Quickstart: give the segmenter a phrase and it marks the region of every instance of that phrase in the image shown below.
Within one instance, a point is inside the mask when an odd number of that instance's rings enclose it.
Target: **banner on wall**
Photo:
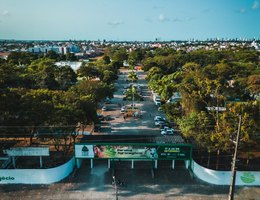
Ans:
[[[123,146],[105,145],[95,145],[94,148],[94,153],[96,158],[120,158],[139,159],[157,159],[158,157],[157,151],[155,147],[134,146]]]
[[[176,147],[172,146],[146,146],[124,145],[91,145],[75,144],[75,158],[95,158],[124,159],[181,159],[186,160],[190,159],[190,146],[180,146]]]

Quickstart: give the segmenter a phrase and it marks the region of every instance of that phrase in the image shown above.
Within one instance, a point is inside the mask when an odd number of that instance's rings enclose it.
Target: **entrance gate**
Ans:
[[[191,169],[192,151],[192,144],[180,143],[176,144],[171,141],[167,140],[168,143],[161,141],[164,137],[160,137],[160,143],[155,141],[158,141],[158,137],[146,136],[139,137],[135,136],[117,136],[117,138],[109,136],[103,137],[96,140],[97,136],[88,136],[88,140],[83,141],[75,144],[75,157],[77,161],[77,166],[80,167],[81,159],[90,159],[90,165],[92,169],[94,166],[94,160],[99,159],[103,159],[107,160],[108,169],[109,167],[110,169],[115,162],[120,162],[127,161],[131,163],[131,168],[134,169],[135,167],[135,162],[140,161],[150,161],[155,169],[158,167],[158,161],[163,160],[171,160],[171,168],[174,169],[176,160],[183,160],[187,169]]]

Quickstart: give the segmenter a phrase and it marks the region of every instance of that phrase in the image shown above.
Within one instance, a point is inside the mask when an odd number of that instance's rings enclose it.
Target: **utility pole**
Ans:
[[[235,145],[235,150],[233,159],[232,164],[232,172],[231,183],[229,191],[228,200],[234,200],[235,183],[236,177],[236,165],[237,153],[239,140],[241,127],[242,120],[242,116],[240,114],[239,117],[239,121],[237,133]]]

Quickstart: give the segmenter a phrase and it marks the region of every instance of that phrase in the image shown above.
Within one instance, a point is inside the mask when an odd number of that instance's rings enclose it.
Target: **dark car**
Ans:
[[[97,124],[93,126],[95,127],[94,128],[93,131],[96,132],[100,132],[101,128],[101,125]]]
[[[104,120],[104,116],[102,114],[98,113],[97,115],[99,120],[102,121]]]

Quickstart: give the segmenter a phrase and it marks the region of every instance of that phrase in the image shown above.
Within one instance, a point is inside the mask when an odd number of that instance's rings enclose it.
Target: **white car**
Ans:
[[[120,112],[123,113],[126,111],[126,107],[124,106],[122,106]]]
[[[166,119],[161,116],[158,115],[154,117],[154,121],[158,121],[161,120],[161,121]]]
[[[168,130],[162,130],[161,133],[163,135],[173,135],[174,133],[174,129],[170,128],[166,129]]]
[[[168,126],[164,126],[161,130],[161,131],[165,131],[169,129],[169,127]]]
[[[102,111],[107,111],[107,107],[105,106],[103,106],[102,109]]]
[[[167,123],[163,120],[156,120],[155,122],[155,126],[165,125],[163,124]]]
[[[161,107],[161,102],[156,100],[155,103],[155,105],[159,107],[160,105]]]

